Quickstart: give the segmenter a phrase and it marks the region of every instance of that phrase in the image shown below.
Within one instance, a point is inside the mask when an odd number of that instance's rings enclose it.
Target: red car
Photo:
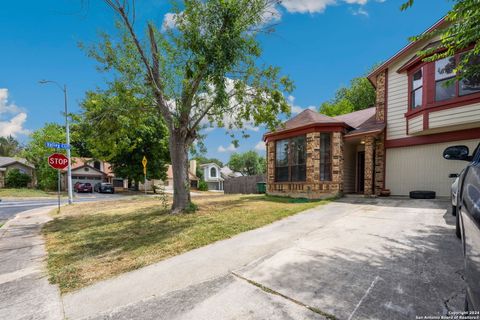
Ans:
[[[76,182],[74,186],[74,191],[78,193],[84,192],[88,193],[92,193],[93,191],[92,185],[89,183],[80,183]]]

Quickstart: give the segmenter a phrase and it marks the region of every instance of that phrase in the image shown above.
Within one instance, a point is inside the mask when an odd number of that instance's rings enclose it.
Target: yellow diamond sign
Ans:
[[[142,162],[144,168],[146,168],[147,164],[147,162],[148,162],[146,157],[144,155]]]

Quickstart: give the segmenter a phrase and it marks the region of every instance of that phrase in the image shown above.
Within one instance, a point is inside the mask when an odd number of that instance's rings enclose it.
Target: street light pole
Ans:
[[[71,160],[70,139],[70,133],[68,117],[68,104],[67,91],[67,87],[65,84],[63,88],[64,96],[65,115],[66,131],[66,143],[68,147],[67,150],[68,166],[67,173],[68,195],[68,203],[71,204],[73,203],[72,176],[71,175]]]
[[[68,167],[67,171],[68,197],[68,203],[71,204],[73,203],[73,191],[72,187],[71,166],[71,161],[70,138],[70,133],[68,117],[68,106],[67,87],[66,85],[62,86],[54,81],[46,80],[42,80],[38,83],[45,84],[52,83],[56,85],[61,89],[64,94],[64,111],[65,115],[66,135],[66,143],[68,147],[67,149]]]

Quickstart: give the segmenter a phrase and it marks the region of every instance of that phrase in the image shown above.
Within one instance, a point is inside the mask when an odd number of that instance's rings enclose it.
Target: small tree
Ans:
[[[263,174],[266,172],[266,163],[265,158],[260,156],[257,152],[253,151],[249,151],[244,153],[235,153],[231,155],[228,165],[233,170],[241,173],[244,175],[249,176]]]
[[[279,0],[183,0],[182,7],[175,5],[173,14],[175,27],[163,33],[152,23],[147,24],[146,40],[139,37],[134,28],[135,14],[135,2],[124,0],[103,0],[120,18],[120,39],[113,40],[104,33],[102,43],[88,52],[103,65],[103,70],[115,70],[117,79],[136,89],[155,110],[149,116],[162,118],[168,128],[170,156],[173,168],[174,194],[172,213],[184,212],[191,207],[188,153],[195,140],[201,138],[199,132],[203,127],[215,124],[220,127],[244,129],[245,121],[255,126],[266,124],[271,131],[280,123],[278,115],[291,110],[282,93],[292,91],[293,85],[287,77],[279,77],[279,68],[258,65],[261,55],[261,49],[257,39],[258,34],[267,30],[265,26],[265,14],[272,11]]]
[[[5,183],[8,188],[26,188],[31,181],[32,181],[31,177],[27,174],[26,173],[22,173],[19,169],[15,168],[8,171],[6,177]]]

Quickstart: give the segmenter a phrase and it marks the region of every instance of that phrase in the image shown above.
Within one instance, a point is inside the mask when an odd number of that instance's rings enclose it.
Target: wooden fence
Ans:
[[[254,194],[258,193],[257,188],[257,182],[265,182],[265,176],[261,175],[255,176],[243,176],[234,178],[226,179],[224,182],[224,194]]]

